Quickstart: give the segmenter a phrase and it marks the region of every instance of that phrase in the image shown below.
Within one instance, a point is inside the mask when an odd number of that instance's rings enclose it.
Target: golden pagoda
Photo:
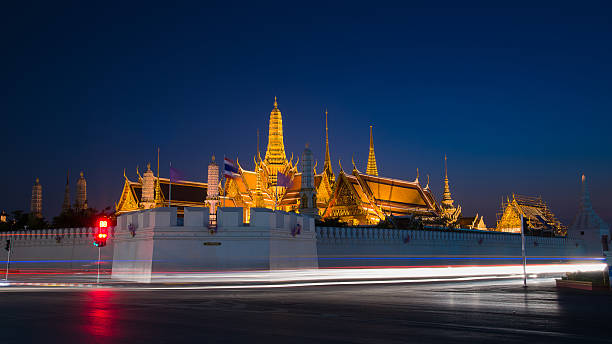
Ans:
[[[299,204],[299,194],[301,183],[301,174],[297,169],[298,162],[293,163],[293,155],[287,161],[284,144],[282,121],[282,114],[278,107],[277,99],[275,96],[273,108],[270,114],[269,123],[268,143],[264,160],[261,157],[258,144],[257,152],[254,158],[254,171],[250,171],[243,168],[237,160],[239,177],[227,179],[220,202],[221,206],[244,207],[244,221],[249,223],[250,207],[261,207],[289,211],[297,209]],[[290,178],[291,185],[287,187],[277,185],[277,176],[279,172]]]
[[[366,171],[367,174],[375,176],[378,176],[378,170],[377,168],[373,141],[372,126],[370,126],[370,142],[368,159]]]

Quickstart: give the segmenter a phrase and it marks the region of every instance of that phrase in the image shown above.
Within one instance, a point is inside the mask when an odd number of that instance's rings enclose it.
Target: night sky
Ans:
[[[161,176],[168,176],[169,161],[189,179],[204,181],[211,155],[237,157],[244,168],[253,169],[257,128],[261,133],[262,156],[267,142],[268,118],[276,95],[282,112],[286,152],[299,156],[308,142],[321,168],[324,155],[324,109],[328,108],[331,152],[335,173],[340,159],[345,170],[350,171],[353,154],[359,169],[365,171],[369,140],[369,125],[373,125],[379,175],[414,181],[418,166],[423,184],[428,173],[435,196],[441,198],[444,153],[448,155],[452,196],[468,216],[478,212],[492,228],[503,196],[515,193],[543,197],[563,222],[569,226],[578,208],[581,172],[588,175],[594,208],[605,221],[612,224],[612,146],[610,135],[612,108],[612,2],[547,2],[531,8],[515,2],[438,2],[435,7],[423,7],[430,1],[403,8],[378,2],[329,4],[305,2],[313,7],[290,7],[291,0],[254,8],[232,2],[203,6],[203,2],[183,3],[149,1],[137,4],[28,2],[19,1],[3,5],[0,23],[2,34],[0,111],[2,115],[1,128],[0,210],[28,210],[34,178],[39,177],[43,186],[43,213],[48,220],[60,212],[67,170],[71,171],[72,199],[79,170],[87,177],[89,205],[99,209],[118,201],[123,183],[123,168],[133,180],[137,164],[143,172],[148,161],[155,165],[157,146],[161,147]]]

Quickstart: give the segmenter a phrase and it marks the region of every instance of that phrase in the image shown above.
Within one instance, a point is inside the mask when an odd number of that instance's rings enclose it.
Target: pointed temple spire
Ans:
[[[62,206],[62,212],[67,212],[70,208],[71,204],[70,203],[70,191],[69,176],[69,172],[68,170],[67,175],[64,198]]]
[[[257,129],[257,163],[260,163],[262,161],[260,151],[260,140],[259,129]]]
[[[378,172],[376,162],[374,150],[373,137],[372,130],[372,126],[370,126],[370,140],[369,155],[367,164],[366,173],[370,175],[378,176]]]
[[[280,111],[278,108],[277,98],[275,96],[274,105],[274,109],[270,112],[268,142],[267,149],[264,160],[270,169],[270,180],[272,185],[276,185],[277,172],[283,172],[288,163],[286,156],[283,138],[282,116]]]
[[[444,188],[442,202],[441,202],[443,207],[446,208],[452,208],[453,206],[454,201],[451,196],[450,188],[449,183],[447,171],[447,157],[445,153],[444,160],[444,170],[445,174],[444,181]]]
[[[328,112],[326,108],[325,113],[325,140],[326,148],[324,165],[323,169],[324,173],[326,173],[329,180],[333,181],[335,177],[332,170],[332,166],[331,162],[329,146],[328,125]]]
[[[606,223],[596,214],[592,207],[589,191],[585,175],[583,173],[582,178],[582,194],[580,204],[580,209],[570,229],[576,230],[599,229],[607,229],[608,227]]]

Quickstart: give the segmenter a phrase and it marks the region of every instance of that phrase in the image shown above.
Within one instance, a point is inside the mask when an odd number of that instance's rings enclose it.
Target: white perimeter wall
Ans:
[[[251,209],[250,225],[242,224],[242,208],[219,208],[217,215],[217,229],[208,228],[208,208],[185,208],[184,226],[176,226],[176,208],[156,208],[149,210],[122,215],[118,219],[114,250],[114,261],[112,275],[114,279],[149,282],[158,277],[165,278],[177,273],[198,273],[210,271],[317,268],[317,261],[314,219],[296,214],[272,211],[265,209]],[[298,224],[301,229],[300,234],[295,233]]]
[[[32,273],[36,272],[47,273],[72,271],[73,272],[90,272],[97,271],[98,248],[93,245],[94,228],[71,228],[67,229],[49,229],[5,232],[0,234],[0,260],[2,264],[0,268],[4,272],[6,268],[7,253],[4,249],[7,239],[11,240],[12,249],[11,256],[10,273]],[[102,273],[109,271],[112,265],[113,251],[114,228],[110,228],[109,232],[111,235],[107,241],[107,245],[101,249],[101,265]]]
[[[479,231],[452,231],[385,229],[366,227],[316,227],[319,267],[362,266],[432,265],[507,264],[521,264],[521,234]],[[584,241],[577,239],[556,237],[552,238],[527,236],[525,245],[529,263],[570,262],[573,258],[584,261],[583,257],[592,258],[602,257],[597,255],[586,256]]]

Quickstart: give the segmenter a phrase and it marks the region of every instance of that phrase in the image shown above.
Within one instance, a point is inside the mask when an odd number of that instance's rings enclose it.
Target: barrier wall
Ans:
[[[316,227],[319,267],[384,266],[400,266],[477,265],[522,264],[521,241],[521,234],[468,230],[454,231],[387,229],[367,227]],[[526,236],[526,253],[529,264],[587,261],[602,257],[587,257],[583,240],[561,237],[536,237]]]
[[[4,232],[0,234],[0,245],[3,249],[7,240],[11,240],[10,274],[55,273],[73,272],[78,273],[97,272],[98,248],[93,245],[94,228],[71,228],[67,229],[50,229]],[[110,236],[105,247],[101,248],[101,273],[109,273],[112,265],[113,251],[114,228],[109,229]],[[2,250],[5,256],[0,256],[1,270],[5,273],[8,251]]]
[[[114,279],[147,282],[157,279],[166,279],[177,273],[199,273],[209,271],[317,268],[317,261],[314,219],[296,214],[280,212],[273,212],[267,209],[251,209],[250,224],[243,224],[242,208],[217,208],[217,228],[208,228],[208,208],[185,208],[183,226],[179,226],[176,215],[176,208],[157,208],[119,216],[117,220],[112,277]]]

